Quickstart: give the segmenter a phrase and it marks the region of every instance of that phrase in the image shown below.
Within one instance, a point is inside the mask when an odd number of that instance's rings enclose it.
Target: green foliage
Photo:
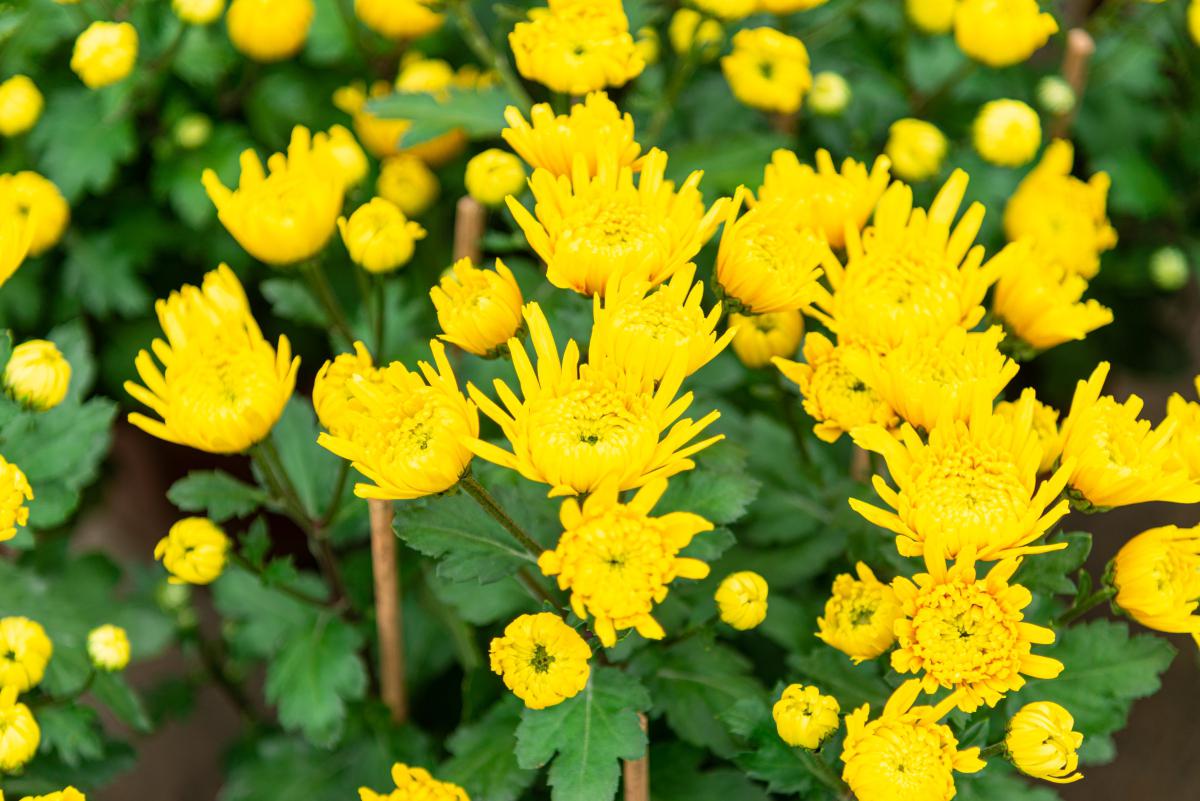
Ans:
[[[111,93],[99,93],[80,87],[60,90],[49,98],[42,119],[30,134],[31,144],[41,152],[41,167],[69,201],[78,201],[85,192],[101,193],[107,191],[115,180],[119,166],[133,158],[137,151],[137,140],[132,120],[120,107],[123,99]]]
[[[778,736],[768,703],[763,697],[747,697],[740,700],[725,712],[724,718],[733,734],[740,738],[741,749],[734,758],[735,763],[749,776],[766,784],[768,790],[773,793],[811,793],[815,786],[813,775],[803,762],[797,750],[790,747]]]
[[[512,97],[499,86],[483,90],[451,89],[445,98],[419,93],[396,93],[370,101],[369,108],[380,117],[412,120],[413,124],[404,134],[403,143],[408,147],[424,143],[453,130],[460,129],[469,137],[479,139],[496,137],[505,125],[503,116],[505,108],[514,104]]]
[[[231,518],[248,516],[261,507],[267,500],[267,494],[259,487],[245,483],[222,471],[195,471],[176,482],[168,491],[167,498],[183,511],[201,513],[217,523],[221,523]]]
[[[447,747],[452,755],[441,767],[438,775],[463,787],[472,799],[480,801],[516,801],[530,787],[537,777],[536,771],[525,769],[520,765],[515,751],[516,743],[515,730],[521,718],[521,703],[509,695],[497,703],[479,721],[462,726],[447,739]]]

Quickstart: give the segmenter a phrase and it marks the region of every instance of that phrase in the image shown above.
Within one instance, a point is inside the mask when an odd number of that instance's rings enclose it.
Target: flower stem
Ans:
[[[244,556],[235,550],[231,549],[230,554],[233,560],[243,568],[257,576],[264,585],[268,586],[297,601],[326,610],[331,605],[326,601],[285,584],[270,582],[266,577],[264,570],[251,562]]]
[[[795,749],[808,770],[823,784],[831,790],[838,799],[852,799],[853,795],[847,785],[832,769],[826,762],[813,752],[807,749]]]
[[[369,509],[372,567],[376,613],[376,627],[379,640],[379,673],[382,699],[391,713],[392,721],[400,725],[407,721],[409,708],[406,681],[406,662],[403,644],[402,592],[397,561],[396,535],[393,529],[394,504],[387,500],[369,499]]]
[[[355,342],[355,337],[340,303],[337,298],[319,261],[315,259],[302,265],[300,269],[308,283],[317,301],[323,308],[330,324],[349,344]]]
[[[533,101],[524,87],[513,72],[505,55],[498,52],[484,30],[470,5],[469,0],[451,0],[450,7],[462,30],[463,35],[469,47],[484,64],[494,69],[510,95],[524,113],[528,113]]]
[[[1077,620],[1091,610],[1113,598],[1116,594],[1116,590],[1111,587],[1103,587],[1090,595],[1078,600],[1067,610],[1055,620],[1055,624],[1059,626],[1067,625]]]
[[[486,513],[498,522],[536,559],[545,549],[529,536],[511,516],[507,514],[495,499],[478,481],[472,474],[468,472],[460,478],[459,482],[462,487],[479,505]]]
[[[981,759],[985,759],[989,757],[1001,755],[1005,753],[1006,747],[1005,743],[1002,741],[987,746],[981,749],[979,756]]]
[[[782,414],[784,421],[792,435],[796,453],[803,466],[807,467],[811,465],[812,460],[807,448],[807,444],[797,416],[792,399],[785,386],[782,375],[778,370],[774,370],[774,376],[779,397]]]

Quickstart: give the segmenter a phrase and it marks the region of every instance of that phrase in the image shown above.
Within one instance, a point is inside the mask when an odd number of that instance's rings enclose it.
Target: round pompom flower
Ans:
[[[217,20],[225,10],[225,0],[172,0],[172,7],[175,14],[183,21],[192,25],[207,25]]]
[[[53,653],[53,645],[41,624],[24,617],[13,616],[0,619],[0,688],[13,687],[18,693],[24,693],[37,686],[42,680]]]
[[[733,37],[733,52],[721,59],[722,70],[735,97],[747,106],[769,112],[792,114],[799,110],[804,96],[812,86],[808,52],[800,40],[769,27],[739,30]]]
[[[908,19],[922,32],[933,35],[948,33],[953,26],[958,0],[906,0],[905,7]]]
[[[439,29],[444,22],[444,15],[436,9],[441,4],[435,0],[355,0],[354,7],[355,14],[367,27],[385,37],[394,40],[406,40],[418,38]]]
[[[581,95],[610,86],[621,86],[641,73],[645,66],[629,30],[628,21],[620,0],[548,0],[548,7],[533,9],[527,21],[518,22],[508,37],[518,71],[523,77],[542,84],[553,91],[573,95]]]
[[[804,334],[804,323],[802,314],[798,311],[781,311],[755,315],[730,314],[727,333],[733,332],[732,349],[742,363],[751,370],[765,367],[775,359],[794,355]]]
[[[1057,23],[1051,15],[1040,10],[1037,0],[962,0],[956,7],[954,26],[955,39],[960,49],[971,58],[991,67],[1006,67],[1025,61],[1059,29]]]
[[[975,148],[983,159],[998,166],[1013,167],[1022,166],[1033,159],[1041,142],[1041,124],[1037,112],[1024,102],[1008,99],[990,101],[982,107],[973,124],[973,139]]]
[[[305,46],[316,10],[313,0],[232,0],[225,18],[230,40],[238,51],[255,61],[267,63],[285,60],[297,54]]]
[[[464,789],[452,783],[437,780],[425,769],[418,767],[412,767],[402,763],[394,763],[391,774],[396,789],[386,793],[378,793],[365,787],[359,789],[360,801],[471,801]]]
[[[818,749],[824,741],[838,729],[840,708],[838,701],[832,696],[822,694],[817,687],[791,684],[783,692],[780,699],[773,705],[772,714],[780,738],[790,746],[813,750]]]
[[[517,335],[522,323],[522,294],[513,274],[500,259],[496,259],[494,270],[473,267],[469,259],[459,259],[430,292],[442,332],[439,338],[478,356],[488,357],[499,355],[510,339]]]
[[[345,187],[356,186],[364,179],[369,171],[370,165],[366,154],[352,133],[342,125],[334,125],[326,132],[329,156],[339,169]]]
[[[354,353],[341,353],[322,366],[315,379],[312,394],[314,410],[322,426],[336,437],[346,437],[352,431],[355,415],[366,411],[361,403],[356,397],[350,386],[360,381],[382,386],[382,372],[374,367],[372,357],[363,343],[356,341],[353,345]]]
[[[728,625],[739,630],[750,630],[761,624],[766,617],[768,609],[768,584],[762,576],[752,571],[740,571],[726,576],[719,585],[714,597],[718,608],[720,619]]]
[[[167,535],[155,547],[154,556],[156,560],[161,561],[170,575],[169,582],[175,584],[205,585],[215,581],[223,571],[231,544],[225,533],[207,517],[187,517],[172,525]]]
[[[55,407],[66,397],[72,368],[53,342],[45,340],[29,340],[15,347],[5,368],[3,380],[5,388],[14,399],[34,409],[44,411]]]
[[[28,706],[17,701],[18,692],[15,686],[0,687],[0,773],[14,772],[32,760],[38,749],[41,739],[41,731]]]
[[[759,5],[759,0],[690,0],[690,5],[709,15],[728,21],[738,21],[754,13]]]
[[[1025,705],[1009,720],[1004,744],[1010,761],[1020,770],[1030,776],[1054,783],[1071,783],[1084,777],[1077,770],[1079,758],[1077,752],[1083,741],[1083,734],[1073,731],[1074,719],[1065,708],[1053,702],[1034,702]]]
[[[31,79],[24,75],[15,75],[0,84],[0,135],[10,137],[22,134],[34,127],[41,115],[44,105],[43,95]]]
[[[408,220],[403,211],[392,202],[377,196],[356,210],[349,218],[339,217],[338,224],[342,238],[352,261],[368,272],[378,274],[393,272],[410,261],[415,251],[415,242],[426,237],[426,231],[420,224]]]
[[[388,157],[382,162],[376,188],[379,196],[394,204],[410,218],[419,216],[429,209],[436,200],[440,191],[440,184],[434,172],[419,157],[406,153]]]
[[[1200,646],[1200,616],[1195,612],[1200,605],[1200,526],[1184,529],[1172,525],[1147,530],[1128,541],[1119,551],[1113,562],[1112,584],[1118,590],[1114,602],[1138,622],[1152,629],[1169,633],[1191,634]]]
[[[597,175],[600,163],[615,158],[617,167],[638,168],[641,147],[635,140],[634,122],[631,115],[622,113],[603,91],[588,94],[583,101],[572,104],[568,113],[556,116],[549,103],[541,103],[533,105],[527,122],[518,107],[510,106],[505,109],[506,128],[500,133],[507,144],[532,168],[546,170],[556,176],[571,176],[575,157],[581,157],[585,160],[587,175]]]
[[[493,207],[502,205],[508,196],[519,194],[525,185],[526,179],[526,172],[520,160],[516,155],[497,148],[491,148],[476,155],[468,162],[465,173],[465,185],[470,196],[483,205]]]
[[[87,801],[86,796],[81,792],[75,788],[69,786],[60,791],[56,791],[45,795],[35,796],[27,796],[20,801]]]
[[[129,663],[131,651],[130,642],[126,630],[111,624],[105,624],[90,631],[87,637],[87,651],[92,664],[98,669],[111,672],[123,670]]]
[[[134,67],[138,53],[138,32],[129,22],[115,22],[95,21],[76,39],[70,64],[71,68],[88,87],[94,89],[101,88],[120,81],[130,74]]]
[[[22,171],[17,173],[0,175],[0,218],[13,217],[26,220],[30,233],[28,256],[33,257],[41,255],[59,242],[66,228],[70,215],[69,206],[56,185],[36,172]]]
[[[934,177],[939,172],[948,147],[945,135],[932,123],[914,118],[906,118],[894,122],[889,128],[889,136],[885,146],[885,153],[891,161],[894,175],[908,181],[919,181]]]
[[[29,515],[28,502],[33,500],[34,494],[25,475],[21,469],[0,456],[0,542],[12,539],[16,534],[18,526],[27,525]]]
[[[818,618],[818,638],[850,656],[855,663],[874,658],[885,652],[895,642],[894,623],[901,613],[895,593],[890,586],[879,581],[866,563],[858,562],[856,566],[857,579],[848,574],[839,574],[834,581],[831,595],[826,603],[823,617]]]
[[[580,692],[587,684],[590,674],[589,660],[592,654],[591,649],[580,635],[554,613],[523,614],[507,625],[503,636],[492,639],[489,650],[490,670],[501,676],[506,686],[531,709],[542,709],[556,705]]]

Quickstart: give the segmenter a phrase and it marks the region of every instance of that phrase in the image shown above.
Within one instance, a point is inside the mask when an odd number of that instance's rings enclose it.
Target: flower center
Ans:
[[[530,665],[536,673],[543,674],[549,672],[551,666],[555,661],[555,657],[549,653],[545,646],[540,643],[536,643],[533,650],[533,654],[530,660]]]
[[[680,307],[678,303],[661,291],[655,291],[638,302],[626,304],[617,310],[613,317],[614,327],[618,330],[645,335],[657,341],[665,341],[683,344],[698,330],[704,316],[698,307]]]
[[[611,196],[611,198],[583,204],[566,220],[563,232],[563,248],[571,254],[596,258],[639,261],[666,256],[669,234],[661,224],[652,220],[635,198]]]
[[[1031,499],[1030,488],[1023,484],[1011,459],[999,452],[955,440],[936,450],[931,446],[927,451],[931,457],[914,466],[911,492],[906,493],[912,504],[912,518],[921,520],[921,529],[939,531],[952,555],[969,544],[984,545],[997,531],[1018,521],[1027,509]]]
[[[952,583],[934,586],[919,601],[919,607],[913,619],[914,639],[910,649],[921,660],[926,672],[943,685],[971,684],[1008,676],[1018,672],[1020,660],[1019,615],[1013,616],[1004,610],[995,597],[975,583],[967,584]]]

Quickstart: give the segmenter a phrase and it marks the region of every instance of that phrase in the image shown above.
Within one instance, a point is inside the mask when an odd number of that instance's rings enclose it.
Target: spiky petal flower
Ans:
[[[1071,783],[1084,778],[1077,770],[1079,758],[1077,753],[1083,742],[1083,734],[1073,731],[1074,719],[1066,709],[1055,703],[1042,701],[1026,704],[1010,719],[1004,742],[1009,758],[1018,769],[1030,776],[1059,784]]]
[[[587,684],[590,674],[589,660],[592,654],[591,649],[581,636],[555,613],[522,614],[506,626],[503,636],[492,640],[489,651],[491,670],[502,677],[506,686],[531,709],[542,709],[556,705],[580,692]]]
[[[1035,388],[1028,387],[1023,390],[1017,401],[1002,401],[996,404],[993,412],[1000,416],[1009,418],[1015,425],[1024,412],[1024,404],[1032,405],[1032,429],[1042,450],[1042,457],[1038,472],[1042,475],[1051,473],[1061,454],[1059,440],[1059,411],[1037,399]]]
[[[591,92],[580,102],[574,103],[567,114],[555,115],[549,103],[534,104],[528,122],[517,107],[509,106],[505,111],[506,128],[500,133],[505,140],[533,169],[544,169],[556,176],[571,176],[576,156],[584,157],[587,175],[597,175],[600,164],[615,157],[617,168],[628,167],[636,171],[640,168],[641,146],[635,141],[634,120],[628,113],[622,115],[620,110],[604,92]]]
[[[818,618],[818,638],[850,656],[855,663],[874,658],[885,652],[895,641],[894,624],[900,613],[899,603],[891,586],[880,582],[870,568],[863,562],[857,562],[856,567],[857,578],[847,574],[839,574],[834,581],[831,595],[824,608],[824,616]]]
[[[352,428],[355,413],[361,414],[365,409],[352,390],[351,385],[359,380],[382,386],[382,371],[374,367],[371,355],[364,344],[356,341],[353,345],[353,353],[343,353],[328,361],[319,370],[314,382],[312,394],[313,407],[321,425],[335,436],[348,436]]]
[[[517,68],[523,77],[541,83],[553,91],[573,95],[581,95],[611,86],[621,86],[641,73],[646,66],[629,31],[629,24],[620,0],[547,0],[548,7],[531,10],[529,21],[518,22],[509,35],[509,42]]]
[[[1115,603],[1136,620],[1149,628],[1162,632],[1191,634],[1200,646],[1200,615],[1196,612],[1200,604],[1200,526],[1185,529],[1174,526],[1165,526],[1148,530],[1132,538],[1120,550],[1114,560],[1112,582],[1117,590]]]

